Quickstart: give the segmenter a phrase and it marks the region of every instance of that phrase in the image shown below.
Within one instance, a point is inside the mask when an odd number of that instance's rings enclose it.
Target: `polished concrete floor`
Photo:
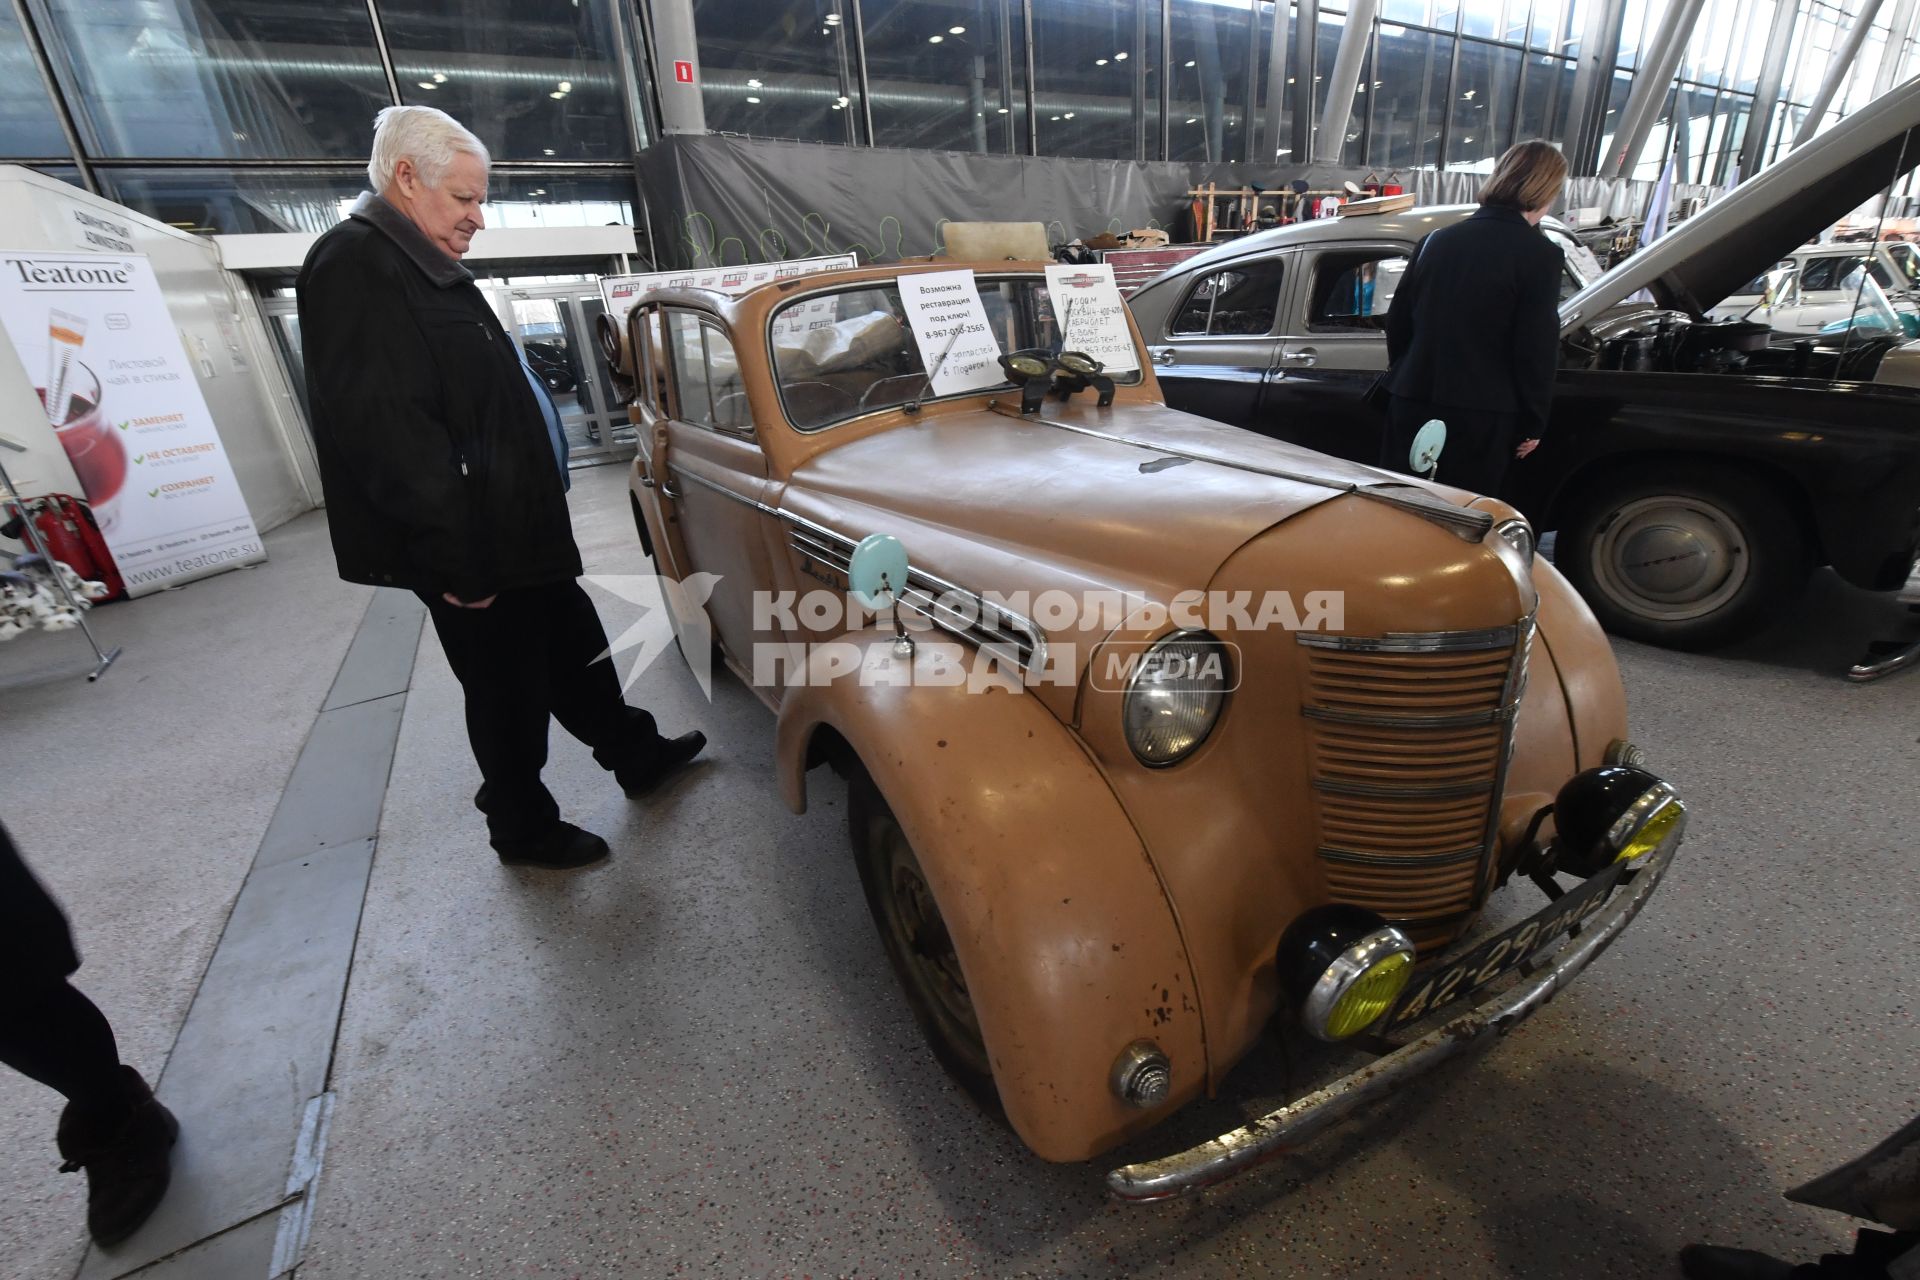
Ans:
[[[431,635],[422,641],[405,710],[332,1066],[333,1118],[300,1277],[934,1275],[1668,1276],[1679,1245],[1702,1238],[1807,1257],[1845,1237],[1848,1221],[1781,1201],[1778,1191],[1867,1146],[1920,1111],[1916,843],[1920,817],[1920,675],[1856,688],[1838,677],[1869,635],[1907,623],[1901,612],[1822,577],[1767,636],[1706,658],[1619,644],[1638,739],[1697,803],[1689,844],[1654,904],[1593,970],[1515,1034],[1253,1177],[1193,1201],[1126,1209],[1104,1198],[1098,1166],[1045,1166],[946,1083],[918,1038],[874,937],[846,849],[843,795],[821,774],[808,815],[787,814],[772,786],[770,714],[736,682],[719,680],[710,705],[672,653],[639,677],[632,694],[672,731],[699,724],[713,740],[706,763],[646,803],[627,802],[577,743],[556,732],[549,779],[566,812],[613,843],[610,863],[567,876],[502,869],[480,840],[457,689]],[[97,615],[128,647],[123,663],[93,688],[50,636],[0,651],[1,815],[68,905],[88,958],[79,978],[121,1029],[127,1058],[156,1073],[368,596],[333,580],[320,515],[269,535],[270,564]],[[67,1277],[83,1254],[79,1180],[54,1173],[52,1094],[0,1073],[0,1276]],[[591,573],[643,572],[616,467],[575,473],[576,524]],[[1232,1122],[1272,1081],[1258,1057],[1234,1077],[1235,1092],[1120,1153],[1138,1159]],[[609,628],[625,626],[634,607],[605,595]]]

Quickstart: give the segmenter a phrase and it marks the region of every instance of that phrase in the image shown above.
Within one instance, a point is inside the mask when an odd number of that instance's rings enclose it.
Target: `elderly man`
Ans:
[[[698,731],[666,740],[647,712],[625,705],[599,616],[576,580],[582,569],[565,498],[565,448],[557,417],[460,259],[482,226],[490,160],[484,145],[449,115],[427,107],[394,107],[379,112],[368,171],[373,187],[310,251],[297,283],[311,415],[338,569],[345,580],[411,589],[425,602],[450,665],[463,687],[469,738],[484,781],[475,799],[502,862],[569,869],[607,856],[604,840],[563,820],[542,780],[550,716],[585,744],[631,797],[646,793],[693,758],[706,742]]]

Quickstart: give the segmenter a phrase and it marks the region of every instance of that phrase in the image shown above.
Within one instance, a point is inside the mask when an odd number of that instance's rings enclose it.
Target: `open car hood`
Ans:
[[[1888,187],[1895,179],[1920,163],[1920,80],[1907,81],[1766,168],[1560,305],[1562,333],[1571,332],[1643,288],[1650,291],[1658,305],[1700,315],[1822,230]]]

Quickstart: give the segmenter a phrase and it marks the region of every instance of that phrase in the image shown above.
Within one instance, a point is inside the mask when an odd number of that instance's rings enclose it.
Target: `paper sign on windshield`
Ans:
[[[1125,306],[1117,287],[1112,266],[1106,263],[1089,265],[1049,265],[1044,270],[1056,320],[1061,324],[1062,350],[1082,352],[1101,362],[1108,374],[1123,374],[1137,371],[1139,366],[1132,334],[1127,321]]]
[[[900,297],[930,381],[932,395],[939,396],[997,387],[1007,381],[998,361],[1001,351],[990,327],[972,270],[965,269],[927,274],[904,275],[898,278]]]

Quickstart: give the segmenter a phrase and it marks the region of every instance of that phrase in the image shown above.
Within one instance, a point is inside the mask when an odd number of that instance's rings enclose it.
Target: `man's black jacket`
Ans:
[[[1421,241],[1392,298],[1387,326],[1390,369],[1384,387],[1397,397],[1466,409],[1516,414],[1522,435],[1537,436],[1546,422],[1558,360],[1558,294],[1565,263],[1561,250],[1516,210],[1484,205],[1466,220],[1433,232]]]
[[[344,579],[479,600],[498,591],[565,580],[582,573],[562,484],[544,421],[512,343],[467,271],[386,201],[370,194],[313,246],[296,283],[312,425],[339,573]]]

